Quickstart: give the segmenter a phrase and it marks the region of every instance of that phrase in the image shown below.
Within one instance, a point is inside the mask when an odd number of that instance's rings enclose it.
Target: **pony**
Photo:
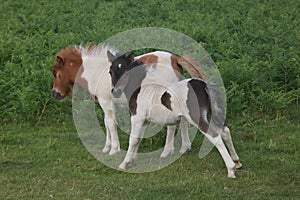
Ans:
[[[58,52],[56,56],[56,61],[53,67],[52,72],[54,78],[54,82],[52,90],[52,96],[56,99],[60,100],[71,95],[74,84],[77,84],[89,91],[91,95],[100,105],[104,113],[104,122],[106,130],[106,141],[102,152],[110,155],[114,155],[120,151],[120,144],[117,132],[115,112],[115,104],[113,96],[111,92],[112,88],[111,81],[111,77],[109,74],[109,66],[111,65],[111,61],[120,55],[117,51],[107,45],[99,44],[100,45],[71,46]],[[156,81],[171,82],[176,82],[182,79],[183,75],[182,65],[184,65],[188,72],[197,76],[206,77],[201,71],[201,67],[188,58],[178,57],[167,52],[159,51],[150,53],[139,56],[133,59],[141,60],[145,63],[152,63],[156,62],[165,66],[164,70],[153,70],[157,73],[164,73],[167,78]],[[160,157],[165,157],[173,153],[174,149],[174,134],[177,127],[173,125],[171,126],[167,126],[167,135],[166,144]],[[182,154],[190,150],[191,145],[188,137],[184,137],[182,141],[182,146],[180,150]],[[183,136],[187,135],[188,124],[182,123]]]
[[[128,102],[131,114],[131,130],[128,150],[123,161],[119,166],[119,169],[125,171],[131,166],[136,159],[138,149],[142,139],[146,127],[145,122],[150,121],[161,124],[173,125],[184,119],[189,123],[198,128],[200,132],[206,136],[213,145],[217,148],[223,159],[227,168],[229,178],[235,178],[234,170],[241,167],[241,163],[233,145],[229,128],[223,125],[224,114],[224,110],[222,110],[220,101],[221,97],[215,85],[207,82],[199,78],[192,78],[170,83],[160,84],[156,82],[157,76],[164,77],[164,74],[153,73],[153,66],[146,63],[141,59],[135,61],[133,52],[127,56],[124,54],[115,59],[110,66],[110,72],[113,87],[112,92],[113,96],[117,98],[124,92]],[[223,142],[224,139],[232,155],[230,156]],[[207,118],[210,110],[210,122]],[[159,68],[156,63],[154,67]]]

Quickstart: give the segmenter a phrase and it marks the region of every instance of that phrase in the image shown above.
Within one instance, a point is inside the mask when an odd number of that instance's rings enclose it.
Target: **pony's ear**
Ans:
[[[132,63],[134,60],[134,56],[135,58],[134,53],[135,52],[131,52],[127,57]]]
[[[113,62],[117,57],[118,56],[113,55],[108,49],[107,54],[108,60],[109,62]]]
[[[58,66],[59,67],[63,67],[64,61],[64,59],[62,57],[58,56],[56,58],[56,62]]]
[[[116,56],[114,57],[118,58],[119,57],[123,55],[119,52],[116,52]]]

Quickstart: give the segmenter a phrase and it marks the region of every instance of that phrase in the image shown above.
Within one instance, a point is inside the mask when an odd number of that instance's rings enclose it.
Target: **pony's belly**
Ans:
[[[170,125],[172,124],[176,124],[180,121],[180,117],[181,115],[179,113],[177,114],[164,107],[160,105],[153,105],[149,110],[148,114],[147,115],[147,120],[158,124],[166,124]]]

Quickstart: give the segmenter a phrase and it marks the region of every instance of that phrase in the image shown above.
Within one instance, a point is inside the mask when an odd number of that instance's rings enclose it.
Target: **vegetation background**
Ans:
[[[299,64],[300,42],[300,18],[299,14],[300,4],[297,0],[282,1],[278,0],[222,0],[210,1],[206,0],[168,1],[100,1],[96,0],[84,1],[80,0],[68,1],[24,1],[0,0],[0,157],[0,198],[74,198],[83,199],[114,198],[224,198],[299,198],[299,128],[300,68]],[[245,168],[237,173],[237,181],[227,180],[222,162],[216,152],[212,152],[205,161],[197,159],[197,149],[184,156],[176,164],[158,172],[136,175],[120,173],[104,166],[91,157],[80,142],[73,124],[71,103],[69,99],[60,102],[50,98],[53,81],[51,72],[56,53],[67,46],[92,42],[99,43],[116,33],[138,27],[163,27],[184,33],[200,43],[212,57],[219,68],[227,91],[228,107],[227,119],[233,131],[233,139]],[[198,137],[193,145],[201,144],[202,137]],[[145,148],[156,144],[145,142]]]

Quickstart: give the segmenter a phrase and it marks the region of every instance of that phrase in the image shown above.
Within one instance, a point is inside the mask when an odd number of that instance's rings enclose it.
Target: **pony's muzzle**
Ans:
[[[122,94],[122,90],[120,89],[112,89],[112,94],[114,98],[120,98]]]
[[[52,92],[52,97],[58,100],[60,100],[64,99],[64,95],[63,97],[60,92],[57,92],[57,91],[53,89]]]

